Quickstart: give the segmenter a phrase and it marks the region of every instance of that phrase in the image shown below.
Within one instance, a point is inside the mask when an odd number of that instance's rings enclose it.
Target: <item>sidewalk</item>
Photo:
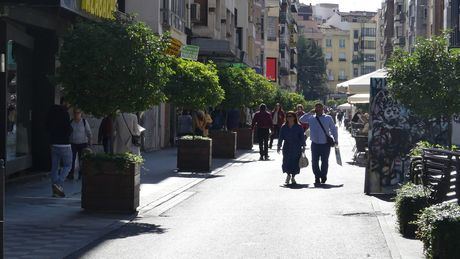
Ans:
[[[14,183],[6,185],[5,212],[5,258],[62,258],[123,225],[137,217],[137,215],[119,214],[89,213],[80,208],[81,186],[81,181],[67,181],[64,185],[67,198],[52,198],[51,193],[50,182],[47,177],[36,181],[25,183]],[[182,191],[196,184],[210,176],[210,174],[195,174],[175,171],[177,149],[172,148],[164,150],[143,154],[145,161],[141,174],[141,195],[139,211],[156,207],[167,201]],[[237,161],[224,159],[213,159],[213,172],[219,171]],[[244,153],[240,152],[238,158],[244,157]]]

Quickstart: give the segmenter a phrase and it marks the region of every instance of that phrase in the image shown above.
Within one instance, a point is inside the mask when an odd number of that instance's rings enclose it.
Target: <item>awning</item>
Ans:
[[[348,103],[344,103],[346,104],[342,104],[338,106],[337,105],[337,109],[344,110],[352,110],[352,104]]]
[[[348,101],[351,105],[352,104],[369,103],[370,96],[367,92],[367,94],[355,94],[351,96],[348,97]]]
[[[385,68],[383,68],[375,71],[347,81],[341,83],[336,86],[339,89],[348,88],[347,92],[350,94],[369,94],[370,90],[370,79],[373,78],[385,78],[387,73]]]

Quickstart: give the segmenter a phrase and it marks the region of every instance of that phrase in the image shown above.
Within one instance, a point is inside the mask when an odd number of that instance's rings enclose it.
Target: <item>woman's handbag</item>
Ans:
[[[122,116],[126,126],[127,126],[129,132],[131,136],[131,141],[133,146],[140,147],[141,145],[141,136],[139,135],[133,135],[127,123],[123,114],[122,115]]]
[[[308,167],[309,163],[309,161],[307,157],[306,156],[305,152],[302,152],[302,154],[299,160],[299,166],[300,168],[304,168]]]

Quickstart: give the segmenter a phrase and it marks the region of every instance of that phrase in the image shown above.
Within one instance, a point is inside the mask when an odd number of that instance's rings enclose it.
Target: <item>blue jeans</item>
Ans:
[[[314,174],[316,178],[326,177],[327,176],[328,168],[328,163],[331,147],[329,144],[319,144],[312,142],[311,146],[312,158],[312,169]],[[319,166],[319,161],[321,158],[321,169]]]
[[[52,162],[51,169],[51,178],[52,184],[57,184],[61,186],[65,180],[68,174],[72,168],[72,150],[70,145],[67,147],[61,147],[51,146],[51,158]]]

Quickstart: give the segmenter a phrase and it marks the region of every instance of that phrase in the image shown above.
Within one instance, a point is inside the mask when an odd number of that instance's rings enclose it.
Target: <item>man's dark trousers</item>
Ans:
[[[258,128],[257,130],[257,134],[259,145],[260,156],[263,157],[267,157],[268,155],[268,149],[269,133],[269,129],[267,128]]]
[[[87,143],[84,143],[80,144],[71,144],[73,158],[72,156],[72,168],[68,175],[68,176],[72,177],[74,176],[74,172],[76,160],[77,155],[78,155],[79,163],[81,163],[82,154],[83,150],[84,149],[88,147],[88,145]],[[81,175],[81,167],[80,169],[79,176],[78,175],[79,179]]]
[[[315,178],[319,178],[328,176],[327,175],[328,169],[328,163],[331,147],[329,144],[319,144],[312,142],[311,146],[312,158],[312,169],[315,176]],[[319,166],[319,161],[321,158],[321,169]]]

